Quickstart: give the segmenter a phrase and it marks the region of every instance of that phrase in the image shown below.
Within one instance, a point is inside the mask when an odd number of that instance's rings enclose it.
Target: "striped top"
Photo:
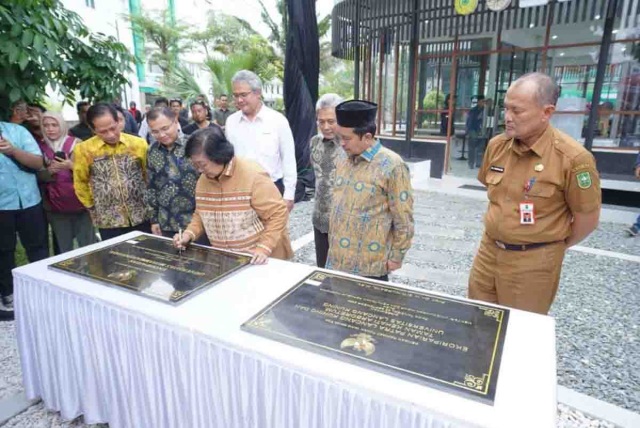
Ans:
[[[279,192],[266,172],[255,162],[245,159],[234,157],[217,179],[209,179],[203,173],[196,184],[196,209],[191,222],[187,229],[197,237],[206,232],[212,247],[237,251],[248,251],[258,247],[267,251],[273,258],[288,259],[293,256],[287,228],[288,220],[288,210]]]

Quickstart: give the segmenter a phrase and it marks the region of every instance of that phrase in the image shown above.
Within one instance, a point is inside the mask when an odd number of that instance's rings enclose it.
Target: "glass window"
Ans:
[[[516,46],[510,43],[501,43],[501,50],[496,59],[496,70],[491,80],[493,91],[485,95],[492,100],[491,106],[492,112],[491,116],[496,118],[497,124],[492,119],[493,130],[493,134],[497,134],[504,131],[504,100],[507,90],[514,81],[524,74],[536,71],[549,72],[551,64],[548,54],[545,54],[543,49],[524,49],[520,46]]]
[[[636,39],[640,38],[640,27],[638,24],[638,20],[640,13],[640,3],[636,0],[623,2],[619,0],[618,2],[619,8],[614,22],[612,38],[616,41],[621,40]]]
[[[595,14],[598,18],[590,21],[571,24],[566,24],[552,25],[550,32],[549,41],[549,46],[567,45],[581,43],[600,43],[602,38],[603,33],[604,19]],[[560,5],[556,3],[556,8]]]
[[[396,97],[396,114],[395,121],[392,125],[393,132],[397,135],[406,135],[406,124],[408,100],[409,91],[412,86],[409,81],[409,73],[410,69],[409,62],[409,44],[401,44],[399,48],[399,61],[400,61],[398,69],[398,89]]]
[[[395,97],[396,69],[396,46],[387,46],[384,57],[382,81],[382,97],[379,109],[381,110],[380,123],[380,128],[379,133],[387,135],[394,135],[394,116]]]
[[[615,43],[611,45],[610,54],[600,99],[596,106],[598,113],[593,142],[593,147],[610,147],[633,148],[640,147],[640,61],[640,40],[633,42]]]
[[[446,138],[448,122],[448,100],[451,95],[451,81],[453,69],[452,57],[455,46],[453,40],[439,43],[427,44],[420,46],[420,57],[418,65],[418,71],[416,93],[416,109],[414,134],[416,138]]]

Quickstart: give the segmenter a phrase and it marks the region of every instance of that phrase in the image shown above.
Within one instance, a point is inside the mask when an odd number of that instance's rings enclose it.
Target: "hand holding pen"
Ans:
[[[178,233],[174,235],[173,242],[175,248],[177,248],[182,254],[182,251],[186,249],[187,246],[191,241],[193,237],[193,234],[188,232],[183,234],[181,228]]]

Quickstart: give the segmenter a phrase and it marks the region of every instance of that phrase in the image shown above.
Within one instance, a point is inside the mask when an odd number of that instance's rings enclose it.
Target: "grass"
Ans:
[[[17,267],[28,264],[29,262],[24,248],[21,244],[19,239],[17,239],[17,242],[15,254],[15,262]],[[53,256],[53,245],[51,232],[49,232],[49,242],[50,256]]]
[[[28,260],[24,249],[19,240],[18,241],[15,254],[15,262],[17,267],[27,264],[28,264]]]

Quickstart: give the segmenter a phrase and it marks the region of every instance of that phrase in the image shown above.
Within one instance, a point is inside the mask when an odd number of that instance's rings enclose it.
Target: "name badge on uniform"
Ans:
[[[519,204],[520,210],[519,208],[520,216],[520,225],[531,225],[535,224],[535,216],[534,203],[531,201],[524,201]]]

